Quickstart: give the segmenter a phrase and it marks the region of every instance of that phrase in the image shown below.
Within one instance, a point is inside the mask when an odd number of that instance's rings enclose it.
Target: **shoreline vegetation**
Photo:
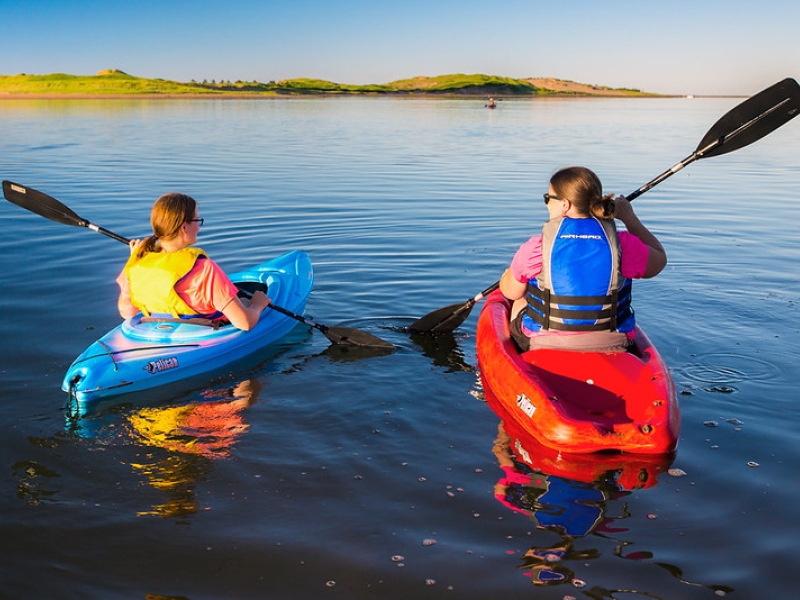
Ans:
[[[41,75],[22,74],[14,75],[0,75],[0,99],[74,98],[261,98],[296,96],[381,96],[481,98],[492,97],[499,99],[549,97],[672,97],[668,95],[644,92],[640,90],[585,84],[553,78],[533,78],[519,79],[478,74],[470,75],[458,74],[433,77],[418,77],[381,84],[352,85],[305,78],[266,82],[194,81],[184,83],[162,79],[139,78],[115,69],[108,69],[91,76],[72,75],[60,73]]]

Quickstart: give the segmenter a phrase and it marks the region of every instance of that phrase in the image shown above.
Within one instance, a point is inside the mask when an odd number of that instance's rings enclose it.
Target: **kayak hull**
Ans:
[[[500,420],[498,427],[498,436],[495,442],[495,452],[502,449],[518,463],[537,473],[589,484],[613,480],[616,485],[625,490],[645,489],[657,485],[659,477],[669,469],[675,458],[675,453],[655,454],[637,454],[614,452],[573,453],[560,451],[543,445],[519,424],[518,420],[513,418],[489,389],[484,390],[486,402]]]
[[[126,320],[89,346],[69,367],[62,382],[62,389],[70,394],[70,413],[79,415],[88,412],[96,402],[110,397],[153,389],[216,371],[259,351],[283,337],[296,325],[297,321],[276,311],[265,309],[255,327],[248,331],[242,331],[230,325],[217,328],[199,324],[164,321],[143,322],[141,314]],[[294,251],[229,276],[236,283],[247,282],[266,285],[271,301],[297,314],[302,314],[313,285],[313,270],[308,256],[303,251]]]
[[[511,303],[497,290],[487,298],[479,317],[477,329],[477,352],[482,384],[515,424],[543,445],[561,452],[578,453],[613,451],[640,454],[667,454],[676,449],[680,426],[680,413],[675,386],[667,366],[641,328],[636,328],[633,348],[627,352],[583,352],[549,349],[538,349],[520,353],[511,337],[509,326]]]

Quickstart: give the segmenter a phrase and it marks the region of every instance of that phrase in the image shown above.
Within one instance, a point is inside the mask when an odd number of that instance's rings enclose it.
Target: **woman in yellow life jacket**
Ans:
[[[237,296],[238,290],[221,268],[200,249],[191,246],[196,243],[200,227],[204,221],[198,214],[196,201],[186,194],[169,193],[161,196],[154,204],[150,218],[153,235],[142,240],[131,240],[131,255],[117,281],[120,288],[118,308],[122,318],[130,318],[141,312],[146,316],[161,316],[177,318],[199,317],[214,320],[226,320],[239,329],[250,330],[258,321],[261,313],[271,302],[264,292],[256,291],[247,306]]]

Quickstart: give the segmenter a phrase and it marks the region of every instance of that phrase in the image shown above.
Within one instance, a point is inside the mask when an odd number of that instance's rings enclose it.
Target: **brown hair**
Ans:
[[[139,251],[139,257],[149,252],[157,252],[161,251],[159,240],[171,240],[178,235],[183,224],[193,220],[198,205],[193,198],[185,194],[172,192],[162,195],[157,199],[152,208],[150,220],[153,234],[146,239]]]
[[[573,166],[559,170],[550,178],[550,183],[557,196],[568,199],[580,214],[596,217],[605,220],[614,220],[614,194],[603,195],[602,185],[597,175],[586,167]]]

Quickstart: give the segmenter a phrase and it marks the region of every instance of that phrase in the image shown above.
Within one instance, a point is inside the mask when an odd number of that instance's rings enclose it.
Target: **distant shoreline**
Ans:
[[[182,99],[201,100],[240,100],[244,99],[269,100],[300,98],[337,98],[348,97],[426,99],[454,99],[480,101],[485,102],[490,95],[482,94],[427,92],[386,92],[376,93],[354,92],[326,93],[211,93],[170,93],[138,94],[113,93],[109,94],[69,93],[21,93],[0,91],[0,100],[132,100],[136,99],[149,100],[173,100]],[[551,93],[545,96],[527,96],[511,95],[507,97],[499,95],[493,96],[496,101],[501,102],[505,101],[596,98],[677,98],[686,97],[681,95],[657,94],[634,96],[627,94],[595,94]]]
[[[299,98],[338,98],[345,97],[431,99],[439,98],[488,101],[491,97],[497,101],[580,98],[686,98],[739,97],[724,95],[669,94],[648,92],[630,88],[616,88],[549,77],[537,77],[518,79],[478,74],[470,75],[458,74],[429,77],[422,76],[383,84],[351,85],[313,79],[292,79],[265,83],[236,81],[204,82],[193,81],[184,83],[161,79],[139,78],[111,68],[90,76],[79,76],[57,73],[46,75],[0,75],[0,100],[131,100],[218,99],[229,100],[256,99],[261,100]]]
[[[310,97],[350,97],[439,98],[495,100],[527,99],[550,97],[676,97],[672,95],[644,92],[638,89],[616,88],[553,78],[531,78],[519,79],[479,74],[456,74],[431,77],[423,76],[381,84],[341,84],[323,80],[303,78],[268,82],[194,81],[184,83],[161,79],[139,78],[115,69],[108,69],[91,76],[72,75],[60,73],[42,75],[0,75],[0,99],[177,99],[264,99]]]
[[[270,99],[282,97],[290,97],[290,95],[260,94],[247,93],[238,94],[234,93],[226,94],[179,93],[149,94],[98,94],[78,93],[74,94],[66,93],[18,93],[0,92],[0,100],[22,100],[27,99],[36,100],[69,99],[82,100],[101,99],[105,100],[122,99],[161,99],[165,100],[180,99]]]

